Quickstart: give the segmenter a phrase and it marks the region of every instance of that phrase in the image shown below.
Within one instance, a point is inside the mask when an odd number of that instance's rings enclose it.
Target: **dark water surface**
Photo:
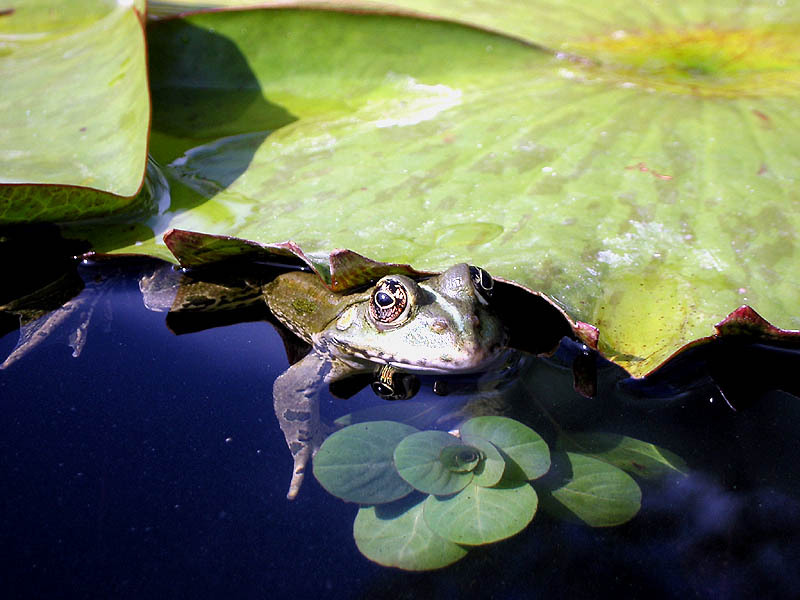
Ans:
[[[688,478],[660,484],[643,484],[643,509],[629,524],[596,530],[538,514],[529,528],[510,540],[472,551],[464,560],[440,571],[418,574],[380,567],[361,556],[353,542],[352,523],[358,508],[328,495],[310,475],[294,503],[285,499],[292,462],[272,410],[271,385],[288,364],[280,336],[267,322],[247,322],[176,336],[165,326],[165,314],[146,310],[137,284],[143,263],[86,268],[81,272],[89,284],[84,295],[105,294],[96,305],[83,352],[73,359],[66,336],[80,321],[78,315],[27,356],[0,373],[0,474],[3,484],[0,525],[3,554],[0,577],[4,598],[429,598],[456,595],[460,598],[615,597],[688,598],[798,597],[800,553],[800,401],[781,391],[767,393],[744,411],[734,412],[707,385],[680,399],[606,396],[565,405],[564,414],[574,427],[619,432],[659,444],[683,456],[693,470]],[[541,363],[542,385],[536,392],[556,404],[561,391],[573,403],[570,372],[555,363]],[[323,413],[332,418],[361,407],[386,403],[367,390],[344,402],[323,394]],[[16,330],[0,337],[0,359],[11,353],[17,341]],[[98,272],[111,276],[110,285],[95,289],[91,284]],[[419,398],[436,401],[438,397],[423,392]]]

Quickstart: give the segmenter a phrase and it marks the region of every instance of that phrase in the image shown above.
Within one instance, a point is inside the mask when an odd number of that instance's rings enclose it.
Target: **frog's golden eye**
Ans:
[[[472,280],[476,290],[482,294],[486,298],[491,298],[494,286],[493,278],[490,276],[488,272],[481,268],[474,266],[470,266],[469,269]]]
[[[401,282],[396,279],[390,278],[386,278],[379,281],[372,293],[370,300],[369,307],[370,314],[374,321],[381,323],[392,323],[398,319],[404,312],[408,304],[408,292]]]

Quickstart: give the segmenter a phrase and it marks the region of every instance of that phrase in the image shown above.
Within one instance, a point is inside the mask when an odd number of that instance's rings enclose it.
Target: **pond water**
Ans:
[[[676,390],[661,381],[644,396],[625,389],[616,370],[602,366],[598,398],[585,398],[572,391],[571,348],[567,343],[553,360],[525,357],[531,397],[548,417],[530,417],[534,429],[615,432],[651,442],[678,454],[691,467],[687,475],[640,482],[643,507],[631,521],[615,527],[595,528],[538,513],[529,527],[508,540],[472,550],[463,560],[441,570],[415,573],[379,566],[361,555],[352,536],[357,506],[332,497],[309,474],[296,501],[285,499],[293,462],[272,410],[272,382],[289,366],[281,337],[274,326],[260,319],[174,335],[164,315],[144,307],[138,277],[157,263],[122,259],[80,268],[86,302],[40,345],[0,373],[0,455],[3,561],[0,571],[6,598],[58,597],[69,598],[214,597],[424,598],[458,594],[459,598],[601,597],[710,598],[792,597],[800,585],[800,451],[796,442],[800,419],[798,397],[770,390],[739,412],[732,411],[707,377],[676,378]],[[322,391],[322,415],[328,420],[364,408],[441,403],[443,414],[469,395],[438,396],[426,380],[414,400],[392,403],[377,397],[368,387],[345,401]],[[67,340],[95,299],[83,349],[75,359]],[[19,335],[6,319],[0,358],[12,353]]]

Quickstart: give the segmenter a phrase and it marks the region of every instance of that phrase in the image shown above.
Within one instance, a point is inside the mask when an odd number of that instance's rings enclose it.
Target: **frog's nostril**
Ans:
[[[431,325],[431,329],[433,332],[441,334],[448,330],[448,325],[446,319],[436,319]]]

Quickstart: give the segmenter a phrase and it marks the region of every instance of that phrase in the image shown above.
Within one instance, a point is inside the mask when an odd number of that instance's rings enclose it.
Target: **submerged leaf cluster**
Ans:
[[[621,468],[609,462],[594,447],[592,456],[578,452],[551,451],[543,438],[529,427],[508,417],[484,416],[466,420],[456,435],[438,430],[419,431],[415,427],[391,421],[361,422],[341,429],[325,441],[314,459],[313,473],[325,490],[344,500],[361,504],[354,525],[355,542],[364,556],[380,564],[410,570],[428,570],[444,567],[464,557],[471,546],[490,544],[515,535],[527,527],[541,505],[553,514],[597,527],[618,525],[633,518],[640,508],[641,492],[635,481]]]

